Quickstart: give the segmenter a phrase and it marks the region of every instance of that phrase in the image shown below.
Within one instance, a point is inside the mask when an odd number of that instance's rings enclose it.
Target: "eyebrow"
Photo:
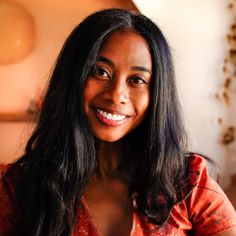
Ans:
[[[151,71],[145,67],[141,66],[132,66],[134,67],[130,67],[134,70],[138,70],[150,73],[151,75]]]
[[[107,64],[114,68],[115,66],[115,64],[109,59],[105,57],[100,57],[102,56],[98,57],[97,56],[97,61],[106,63]],[[137,70],[146,72],[151,74],[151,70],[148,69],[148,68],[141,66],[134,66],[130,68],[133,70]]]
[[[109,59],[104,57],[97,57],[97,61],[106,63],[107,64],[114,68],[115,66],[113,62]]]

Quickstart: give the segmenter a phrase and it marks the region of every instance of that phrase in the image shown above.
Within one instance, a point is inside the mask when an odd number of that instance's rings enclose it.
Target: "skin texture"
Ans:
[[[143,120],[148,109],[150,96],[150,88],[152,65],[151,56],[146,42],[139,34],[129,31],[119,31],[113,32],[110,37],[106,40],[101,48],[97,59],[96,66],[87,80],[84,91],[84,101],[85,111],[92,129],[93,133],[96,138],[96,148],[98,163],[98,169],[88,185],[84,195],[91,214],[98,228],[104,236],[128,235],[130,234],[132,223],[132,202],[129,196],[127,184],[120,179],[117,169],[118,164],[122,156],[122,138],[138,126]],[[111,121],[103,117],[97,113],[96,108],[115,114],[125,115],[124,119],[120,121]]]
[[[84,104],[86,113],[93,130],[93,132],[97,139],[108,142],[113,142],[118,140],[125,136],[142,122],[148,109],[150,94],[150,87],[152,63],[149,49],[144,39],[136,33],[128,31],[119,31],[113,33],[107,40],[102,47],[97,58],[96,67],[87,81],[84,91]],[[105,123],[100,119],[98,117],[98,113],[96,112],[96,108],[102,109],[102,110],[113,114],[126,115],[125,119],[119,122],[112,122],[105,119]]]

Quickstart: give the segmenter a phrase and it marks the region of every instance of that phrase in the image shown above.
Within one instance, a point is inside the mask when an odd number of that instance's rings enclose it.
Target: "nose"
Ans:
[[[103,93],[103,97],[104,99],[112,104],[127,104],[129,101],[128,91],[127,84],[122,80],[113,78],[109,85]]]

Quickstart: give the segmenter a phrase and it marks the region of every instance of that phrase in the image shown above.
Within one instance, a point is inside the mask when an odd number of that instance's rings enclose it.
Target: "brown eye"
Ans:
[[[93,70],[93,74],[92,72],[93,75],[105,78],[109,78],[110,80],[111,77],[109,73],[104,69],[98,66],[95,66]]]
[[[147,82],[142,78],[138,76],[135,76],[129,79],[129,83],[138,84],[147,84]]]

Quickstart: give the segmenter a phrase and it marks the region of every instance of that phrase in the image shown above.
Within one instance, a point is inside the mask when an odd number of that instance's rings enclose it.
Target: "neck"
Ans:
[[[96,151],[98,163],[97,176],[100,180],[104,180],[104,179],[117,177],[119,174],[118,167],[120,162],[122,158],[122,141],[111,143],[100,141],[99,140],[96,144]]]

